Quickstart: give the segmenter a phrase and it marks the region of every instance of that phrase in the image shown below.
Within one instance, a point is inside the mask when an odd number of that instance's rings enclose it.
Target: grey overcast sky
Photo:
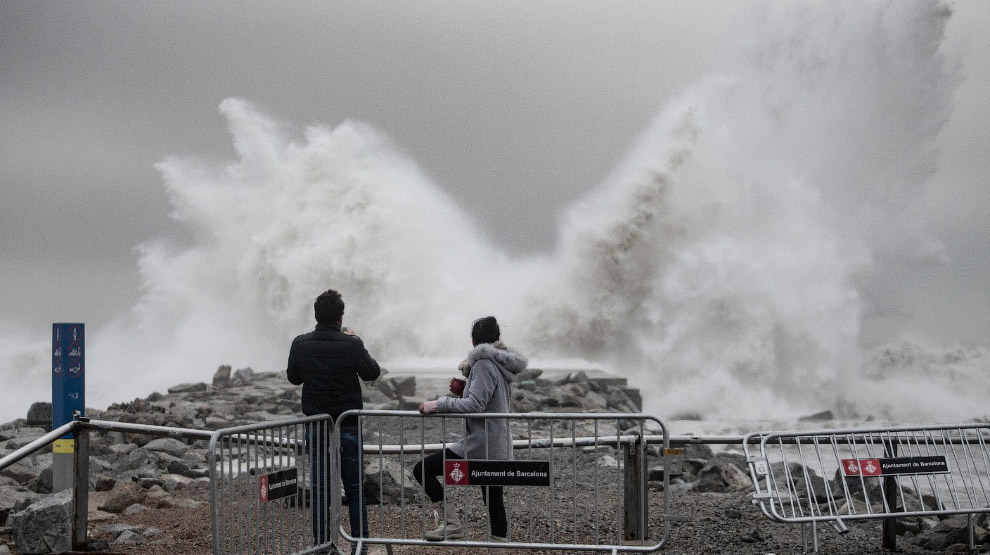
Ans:
[[[473,217],[497,245],[519,256],[551,248],[561,208],[600,184],[626,153],[664,102],[702,76],[718,59],[734,23],[752,4],[738,1],[445,1],[331,2],[177,1],[145,2],[0,0],[0,284],[0,321],[47,331],[52,321],[75,320],[98,324],[130,307],[139,296],[136,245],[155,238],[181,236],[182,230],[169,219],[169,204],[156,163],[171,155],[223,162],[235,155],[218,104],[228,97],[244,98],[294,129],[355,119],[370,123],[388,135]],[[990,10],[988,1],[956,1],[945,47],[967,53],[952,117],[943,134],[944,169],[935,178],[925,203],[936,234],[948,246],[948,264],[909,272],[891,294],[930,316],[926,330],[939,339],[990,343],[990,186],[990,110]]]

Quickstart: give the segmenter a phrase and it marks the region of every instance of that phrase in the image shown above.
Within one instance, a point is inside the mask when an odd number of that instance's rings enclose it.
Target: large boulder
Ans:
[[[253,369],[249,367],[245,368],[239,369],[233,373],[231,380],[232,385],[242,385],[251,383],[256,379],[257,375]]]
[[[221,365],[212,377],[212,384],[216,387],[225,387],[230,385],[231,381],[231,371],[232,369],[230,365]]]
[[[394,386],[395,391],[399,396],[406,397],[416,396],[416,380],[415,376],[406,376],[404,377],[395,377],[389,379]]]
[[[190,448],[187,444],[176,438],[156,438],[144,445],[144,448],[150,451],[163,452],[174,457],[180,458]]]
[[[168,388],[168,393],[173,394],[198,392],[207,391],[208,387],[206,383],[202,382],[195,383],[184,383]]]
[[[9,515],[18,511],[43,496],[15,483],[14,479],[0,477],[0,527],[5,526]]]
[[[12,530],[18,551],[21,555],[36,554],[60,553],[71,549],[73,499],[71,490],[64,491],[47,496],[19,512],[11,514],[8,519],[8,525]]]
[[[120,487],[114,488],[101,506],[98,507],[99,510],[114,513],[121,513],[128,507],[135,504],[143,502],[147,494],[146,490],[134,483],[127,483]]]
[[[750,478],[735,464],[723,461],[709,464],[700,471],[692,489],[698,492],[724,492],[751,486]]]
[[[404,496],[406,503],[412,502],[421,490],[411,472],[411,467],[404,467],[395,461],[383,460],[381,466],[378,459],[374,459],[365,469],[364,494],[368,504],[378,504],[383,501],[386,505],[399,504]]]
[[[24,485],[32,481],[37,480],[40,473],[40,470],[21,463],[14,463],[0,471],[0,476],[5,476],[14,480],[19,484]]]
[[[51,402],[35,402],[30,407],[26,416],[27,424],[31,426],[37,426],[51,430],[52,422],[53,410]]]
[[[912,539],[914,543],[928,550],[943,551],[956,544],[961,544],[968,543],[969,534],[968,523],[965,517],[957,516],[940,521],[933,529],[924,532]]]

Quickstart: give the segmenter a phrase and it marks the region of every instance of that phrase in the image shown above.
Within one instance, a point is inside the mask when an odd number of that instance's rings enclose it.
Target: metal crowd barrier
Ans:
[[[322,415],[227,428],[213,432],[209,444],[211,519],[213,553],[262,553],[275,555],[285,553],[302,554],[331,549],[339,523],[339,509],[341,502],[337,455],[338,445],[332,422],[328,416]]]
[[[396,483],[390,483],[390,473],[361,472],[362,483],[378,487],[368,498],[370,533],[368,538],[351,538],[342,523],[338,433],[327,416],[305,417],[211,431],[95,420],[79,418],[0,458],[0,468],[7,467],[40,449],[67,432],[77,435],[74,495],[73,548],[85,549],[87,533],[89,431],[116,431],[209,442],[211,533],[214,553],[306,554],[333,550],[336,540],[384,544],[391,554],[393,544],[644,552],[655,551],[666,543],[670,530],[669,499],[663,495],[660,514],[651,513],[646,482],[647,444],[663,445],[663,453],[673,452],[665,425],[653,416],[638,414],[567,414],[549,413],[450,415],[423,417],[416,412],[358,411],[364,438],[364,469],[398,468]],[[502,418],[510,421],[516,460],[547,463],[547,485],[535,487],[513,486],[507,488],[507,511],[510,521],[509,543],[490,542],[486,513],[476,488],[450,488],[443,510],[460,510],[471,534],[466,541],[425,542],[421,532],[435,526],[421,487],[411,478],[410,467],[429,453],[440,451],[459,433],[461,418]],[[687,438],[686,443],[697,443],[699,438]],[[314,482],[322,482],[325,488],[313,487]],[[669,490],[665,471],[664,492]]]
[[[668,453],[670,444],[666,425],[654,416],[641,414],[568,413],[440,414],[423,417],[418,412],[361,410],[344,413],[360,419],[364,445],[360,479],[367,489],[369,537],[352,537],[342,521],[339,532],[345,541],[386,545],[416,545],[529,549],[558,549],[572,551],[654,552],[664,545],[670,533],[668,473],[664,472],[660,514],[651,514],[646,472],[647,440],[651,436]],[[505,481],[505,502],[509,528],[507,542],[494,541],[489,528],[488,514],[474,479],[479,473],[463,474],[465,488],[450,484],[459,480],[448,478],[440,508],[435,516],[429,499],[411,473],[414,465],[431,453],[442,452],[461,435],[464,418],[508,420],[514,448],[513,461],[444,461],[484,467],[485,476],[502,476],[488,482]],[[459,513],[467,535],[463,540],[426,541],[423,536],[452,511]],[[520,485],[509,477],[538,463],[547,469],[545,482]]]
[[[935,515],[990,513],[990,429],[985,425],[956,425],[812,431],[757,432],[744,436],[743,445],[755,489],[754,500],[766,516],[777,521],[810,525],[816,553],[818,549],[817,524],[828,523],[840,534],[848,530],[844,522],[859,519],[884,519],[883,547],[893,549],[896,542],[895,518]],[[971,516],[970,541],[972,546],[973,541]]]

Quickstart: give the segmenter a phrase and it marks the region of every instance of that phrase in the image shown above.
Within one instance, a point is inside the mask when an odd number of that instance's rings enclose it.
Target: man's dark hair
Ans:
[[[494,343],[500,339],[500,329],[495,317],[488,316],[474,321],[471,333],[472,340],[475,345],[479,345],[485,343]]]
[[[316,319],[318,324],[333,324],[341,322],[345,306],[340,293],[334,290],[330,289],[319,295],[314,304],[314,310]]]

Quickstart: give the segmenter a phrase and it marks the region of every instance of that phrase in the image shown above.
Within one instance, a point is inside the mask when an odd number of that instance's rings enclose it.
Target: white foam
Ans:
[[[538,360],[598,367],[630,377],[643,391],[647,409],[661,416],[692,412],[710,418],[790,418],[828,408],[853,416],[880,413],[890,418],[943,419],[949,395],[957,418],[986,416],[986,351],[966,352],[965,372],[943,372],[959,365],[934,363],[931,373],[891,362],[878,372],[858,349],[859,323],[871,307],[869,274],[876,260],[906,253],[937,259],[940,246],[925,235],[911,204],[936,169],[937,136],[950,108],[953,78],[938,49],[947,17],[940,7],[927,2],[861,3],[851,7],[824,3],[771,5],[757,16],[726,66],[663,107],[637,146],[595,192],[566,210],[556,251],[522,260],[512,258],[483,238],[466,210],[455,203],[382,133],[356,121],[308,128],[298,140],[281,133],[279,125],[245,100],[228,99],[220,107],[229,124],[238,157],[220,165],[170,157],[159,165],[178,222],[192,233],[190,245],[167,240],[141,245],[142,300],[105,329],[91,330],[87,364],[91,407],[143,395],[183,381],[207,381],[219,364],[281,372],[291,337],[312,327],[312,300],[330,286],[341,291],[348,304],[345,320],[387,366],[427,369],[460,360],[469,348],[469,324],[480,315],[497,315],[507,341]],[[6,389],[25,402],[3,403],[2,418],[20,416],[30,399],[45,399],[47,392],[20,374],[48,376],[45,341],[18,337],[6,330],[1,358]]]

